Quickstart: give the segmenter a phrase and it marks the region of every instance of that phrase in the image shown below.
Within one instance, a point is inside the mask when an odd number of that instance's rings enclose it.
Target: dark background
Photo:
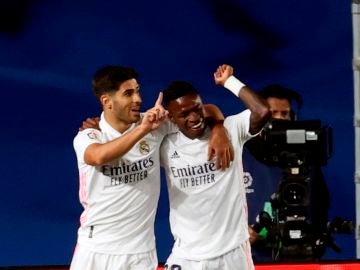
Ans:
[[[83,118],[99,115],[100,107],[91,91],[91,77],[96,70],[107,64],[131,65],[139,71],[145,110],[155,102],[158,91],[173,79],[184,79],[193,83],[209,103],[217,103],[226,115],[236,113],[244,108],[230,92],[214,85],[212,75],[218,65],[224,63],[233,64],[237,77],[256,90],[269,83],[277,82],[302,93],[305,105],[299,114],[300,119],[320,119],[334,128],[334,153],[324,171],[331,194],[330,218],[338,215],[355,220],[353,93],[351,1],[245,0],[120,1],[78,0],[49,1],[41,0],[1,0],[0,5],[0,84],[3,96],[1,108],[2,126],[0,134],[1,147],[0,230],[0,266],[15,265],[61,265],[70,263],[81,209],[78,200],[78,175],[72,141]],[[160,262],[165,260],[172,244],[168,226],[166,194],[162,194],[156,227]],[[329,250],[324,259],[355,259],[355,235],[336,235],[336,241],[343,249],[341,255]]]

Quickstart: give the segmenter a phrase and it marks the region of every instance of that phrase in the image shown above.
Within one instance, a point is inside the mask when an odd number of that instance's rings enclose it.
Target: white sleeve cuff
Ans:
[[[238,97],[241,90],[245,85],[244,83],[243,83],[235,77],[233,76],[231,76],[225,81],[224,86],[224,87],[231,91],[232,93]]]

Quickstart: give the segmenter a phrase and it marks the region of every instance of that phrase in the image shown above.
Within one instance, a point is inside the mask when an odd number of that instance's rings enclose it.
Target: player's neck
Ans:
[[[130,127],[132,123],[130,123],[115,117],[114,115],[110,114],[104,113],[104,117],[107,122],[116,130],[121,133],[123,133]]]

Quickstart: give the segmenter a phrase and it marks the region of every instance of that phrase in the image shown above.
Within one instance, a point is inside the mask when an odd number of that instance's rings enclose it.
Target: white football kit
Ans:
[[[84,248],[91,252],[115,255],[138,254],[155,250],[154,222],[160,190],[160,177],[159,148],[164,136],[170,132],[174,126],[168,120],[157,129],[150,132],[135,144],[130,151],[120,158],[101,166],[89,166],[84,161],[84,153],[87,147],[94,143],[106,143],[123,135],[108,125],[102,114],[100,122],[101,131],[94,129],[87,129],[79,132],[74,139],[74,146],[77,157],[80,181],[79,194],[80,201],[84,209],[80,218],[80,227],[78,231],[78,248]],[[138,125],[134,123],[124,134]]]
[[[217,170],[214,160],[208,161],[207,156],[208,141],[210,134],[209,128],[202,137],[197,139],[191,139],[179,132],[166,136],[161,148],[161,162],[166,172],[170,206],[170,226],[175,241],[173,247],[171,257],[194,261],[201,261],[213,259],[240,248],[247,242],[249,237],[248,228],[246,196],[243,180],[242,153],[244,143],[253,136],[249,134],[250,117],[250,111],[245,109],[242,113],[225,118],[224,124],[231,138],[235,154],[234,160],[227,170]],[[252,269],[251,250],[244,261],[250,261],[250,266],[243,269]]]

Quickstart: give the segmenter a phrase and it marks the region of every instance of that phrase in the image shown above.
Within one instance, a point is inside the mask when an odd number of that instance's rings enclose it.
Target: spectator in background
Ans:
[[[250,140],[245,144],[244,157],[245,184],[247,188],[247,193],[249,212],[249,224],[256,224],[256,218],[260,212],[264,210],[270,205],[270,196],[277,191],[283,175],[283,170],[279,167],[271,167],[267,165],[264,152],[266,149],[262,135]],[[319,238],[325,232],[328,220],[329,194],[327,185],[320,167],[312,167],[310,172],[309,193],[308,220],[312,227],[312,232],[315,238]],[[277,84],[273,84],[267,86],[257,93],[266,100],[272,115],[272,119],[277,119],[293,121],[297,119],[297,115],[296,111],[300,111],[302,104],[302,97],[296,92]],[[258,252],[258,247],[262,247],[261,243],[266,243],[266,239],[263,239],[250,225],[250,240],[253,245],[254,261],[269,260],[269,252]]]

